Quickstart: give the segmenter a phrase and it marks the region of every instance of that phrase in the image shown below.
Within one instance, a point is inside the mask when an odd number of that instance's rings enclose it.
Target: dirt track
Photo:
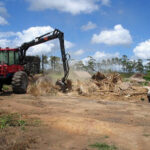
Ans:
[[[54,97],[45,96],[45,97],[36,98],[30,95],[8,95],[4,96],[0,96],[0,109],[12,113],[17,112],[23,115],[28,118],[39,118],[42,123],[40,127],[28,129],[26,132],[26,136],[24,135],[25,138],[32,137],[34,138],[35,142],[31,142],[27,150],[92,150],[88,145],[98,142],[104,142],[110,144],[114,144],[120,150],[149,150],[150,144],[150,105],[146,102],[131,102],[117,101],[95,100],[91,98],[89,99],[82,97],[73,97],[68,96]]]

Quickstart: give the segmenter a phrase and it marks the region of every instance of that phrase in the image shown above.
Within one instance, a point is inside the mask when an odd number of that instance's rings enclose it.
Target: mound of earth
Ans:
[[[130,80],[135,83],[141,83],[146,81],[143,79],[144,75],[140,73],[138,73],[134,74],[134,75],[130,77]]]
[[[136,78],[143,79],[144,75],[140,73],[137,73],[133,75],[132,74],[131,78]]]
[[[69,78],[74,81],[77,80],[86,80],[91,78],[91,76],[88,72],[84,71],[71,71],[69,75]]]

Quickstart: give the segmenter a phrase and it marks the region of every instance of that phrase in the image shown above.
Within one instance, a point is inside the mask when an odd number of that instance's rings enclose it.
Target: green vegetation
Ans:
[[[143,98],[141,98],[141,101],[145,101],[145,99]]]
[[[71,69],[76,70],[81,70],[86,71],[93,75],[93,73],[97,72],[98,71],[106,73],[117,72],[119,72],[121,75],[123,79],[131,77],[133,74],[138,73],[144,74],[147,73],[144,78],[148,81],[150,81],[150,59],[147,60],[147,64],[144,64],[142,59],[132,60],[125,55],[121,56],[123,57],[117,57],[102,59],[95,59],[95,58],[91,56],[87,57],[85,62],[84,62],[81,60],[78,61],[73,59],[71,61]],[[63,70],[62,65],[61,58],[56,56],[52,56],[48,57],[49,56],[43,56],[42,59],[42,67],[45,71],[49,69],[50,71],[55,72],[61,73],[60,70]]]
[[[147,81],[139,83],[141,86],[148,86],[150,84],[148,83],[150,82]]]
[[[150,137],[150,134],[143,134],[143,136],[148,137]]]
[[[40,120],[36,118],[32,118],[27,120],[23,120],[21,115],[20,115],[16,113],[12,114],[5,114],[1,115],[0,113],[0,129],[3,129],[9,127],[22,127],[20,128],[24,130],[25,128],[25,126],[32,126],[37,127],[41,124],[41,120]]]
[[[146,81],[150,81],[150,71],[148,71],[146,75],[145,74],[144,78]]]
[[[1,115],[0,118],[0,129],[3,129],[7,127],[24,127],[26,125],[26,121],[25,121],[21,119],[21,115],[17,114],[7,114],[5,115]]]
[[[83,70],[88,72],[91,74],[92,74],[98,71],[103,72],[121,72],[123,78],[127,78],[131,77],[134,73],[145,73],[149,71],[150,71],[150,59],[148,60],[146,65],[143,64],[143,60],[142,59],[134,60],[129,59],[126,55],[121,56],[123,57],[117,57],[104,59],[100,59],[98,60],[91,56],[87,57],[86,59],[86,63],[81,60],[78,61],[73,59],[71,61],[73,62],[71,66],[72,69],[79,70]],[[43,56],[42,63],[43,69],[46,64],[45,71],[47,67],[48,68],[54,72],[60,72],[61,69],[62,71],[62,65],[61,58],[56,56],[52,56],[48,57],[47,56]],[[150,74],[149,72],[148,79],[146,75],[146,77],[150,82]]]
[[[11,86],[9,85],[3,85],[3,90],[6,91],[7,91],[11,90]]]
[[[135,73],[120,73],[120,74],[123,79],[128,78],[129,78]]]
[[[117,150],[117,147],[113,145],[108,145],[105,143],[96,143],[91,145],[90,146],[90,147],[95,148],[97,148],[97,150]]]
[[[110,137],[106,135],[105,137],[104,135],[104,138],[108,138]]]

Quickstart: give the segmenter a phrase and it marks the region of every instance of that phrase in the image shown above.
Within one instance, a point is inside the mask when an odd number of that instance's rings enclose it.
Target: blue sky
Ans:
[[[19,46],[21,43],[32,39],[34,36],[33,32],[37,35],[44,32],[47,32],[53,28],[57,28],[65,33],[65,40],[69,42],[66,47],[68,52],[72,55],[72,58],[80,59],[84,59],[88,56],[92,56],[96,59],[101,59],[110,57],[121,56],[124,54],[131,58],[137,58],[146,59],[150,58],[150,18],[150,1],[148,0],[60,0],[14,0],[4,0],[0,2],[0,46]],[[57,43],[58,42],[54,42],[46,44],[43,46],[37,47],[30,50],[29,54],[34,55],[44,53],[50,55],[59,53],[56,47]],[[47,48],[48,50],[43,49]]]

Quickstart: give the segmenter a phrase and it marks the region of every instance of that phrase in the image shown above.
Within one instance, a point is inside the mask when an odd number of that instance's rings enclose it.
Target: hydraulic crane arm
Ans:
[[[29,48],[36,45],[44,43],[51,40],[56,39],[58,38],[60,43],[61,53],[63,65],[64,72],[64,76],[61,81],[62,81],[62,84],[66,85],[66,81],[68,77],[69,73],[69,68],[67,55],[69,55],[65,53],[64,38],[64,33],[57,29],[54,30],[54,31],[47,33],[41,36],[36,38],[33,40],[29,42],[24,43],[19,47],[20,55],[20,60],[23,64],[24,63],[25,55],[26,57],[26,52],[28,49]]]

